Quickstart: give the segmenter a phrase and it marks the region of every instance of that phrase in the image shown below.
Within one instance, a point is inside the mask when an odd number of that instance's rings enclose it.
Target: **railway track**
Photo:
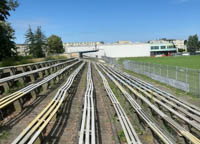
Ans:
[[[163,104],[164,107],[166,105],[160,101],[149,95],[147,95],[149,99],[148,99],[144,96],[143,95],[143,91],[140,89],[142,88],[138,89],[137,88],[133,82],[128,80],[122,76],[118,75],[103,65],[101,65],[102,68],[111,75],[118,81],[130,90],[135,96],[139,97],[143,101],[160,116],[167,122],[183,136],[188,140],[195,144],[199,144],[200,142],[200,141],[197,137],[190,133],[191,132],[187,130],[183,127],[177,122],[170,117],[159,109],[153,104],[148,100],[151,99],[152,99],[157,102]],[[183,117],[182,115],[172,109],[168,107],[167,107],[169,110],[173,112],[179,116]],[[195,123],[189,123],[196,127],[197,129],[199,126]]]
[[[88,65],[87,78],[87,87],[85,93],[84,101],[84,105],[82,117],[81,127],[80,131],[79,144],[95,144],[96,142],[95,122],[94,99],[93,94],[94,96],[94,87],[92,78],[91,73],[91,64],[90,61]]]
[[[25,144],[23,143],[31,144],[35,142],[35,141],[39,142],[43,141],[41,139],[43,130],[47,127],[48,123],[56,116],[56,114],[58,111],[62,106],[63,102],[67,96],[68,91],[72,85],[74,81],[75,78],[84,66],[85,64],[85,62],[84,62],[71,74],[65,83],[58,91],[53,99],[43,110],[21,133],[12,143],[13,144]]]
[[[79,61],[78,61],[74,63],[68,66],[67,66],[60,70],[55,73],[52,74],[48,76],[42,80],[36,83],[30,85],[16,92],[4,97],[0,99],[0,110],[4,108],[10,104],[21,98],[27,94],[30,93],[35,90],[39,87],[45,84],[46,84],[52,80],[59,77],[60,76],[66,71],[78,64],[81,62]]]
[[[138,136],[133,127],[124,110],[120,104],[116,97],[112,91],[108,83],[108,82],[104,76],[101,72],[97,67],[95,64],[95,67],[103,81],[104,87],[113,105],[118,117],[124,133],[128,144],[142,144]]]

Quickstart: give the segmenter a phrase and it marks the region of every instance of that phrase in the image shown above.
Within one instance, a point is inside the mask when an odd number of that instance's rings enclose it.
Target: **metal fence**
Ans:
[[[153,79],[161,82],[176,88],[192,93],[192,94],[200,96],[200,70],[191,69],[182,67],[174,66],[162,65],[158,64],[146,63],[142,62],[130,61],[126,60],[128,61],[123,61],[122,67],[126,69],[137,73],[145,75]],[[115,65],[117,67],[118,67],[118,63],[116,59],[105,57],[104,56],[104,60],[108,63]]]

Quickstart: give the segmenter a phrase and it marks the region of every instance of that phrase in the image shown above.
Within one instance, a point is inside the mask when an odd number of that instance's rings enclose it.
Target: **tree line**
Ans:
[[[16,45],[14,41],[15,39],[15,31],[11,26],[11,24],[7,21],[11,11],[15,11],[15,10],[19,5],[18,1],[16,0],[0,0],[0,61],[4,59],[12,57],[16,57],[18,54]],[[42,31],[40,26],[38,26],[35,32],[33,32],[30,26],[29,27],[25,35],[25,45],[26,43],[28,45],[27,49],[29,54],[33,57],[43,57],[47,55],[58,53],[63,53],[64,51],[63,44],[61,39],[59,36],[53,35],[47,38],[46,37]]]
[[[200,51],[200,42],[197,34],[195,35],[193,35],[189,36],[188,40],[185,41],[185,43],[187,47],[187,51],[190,52],[195,53],[193,52]]]
[[[28,51],[30,55],[37,58],[40,57],[48,56],[52,54],[57,54],[62,53],[64,52],[63,43],[61,39],[61,37],[54,35],[49,36],[51,37],[46,38],[45,34],[42,32],[41,27],[42,26],[38,26],[35,32],[33,32],[30,26],[29,27],[25,35],[25,44],[27,44]]]

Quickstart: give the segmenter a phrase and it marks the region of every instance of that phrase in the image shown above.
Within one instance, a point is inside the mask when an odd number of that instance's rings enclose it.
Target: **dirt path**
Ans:
[[[95,90],[96,104],[96,108],[97,106],[96,112],[98,120],[98,131],[99,143],[102,144],[115,144],[114,136],[112,132],[112,128],[108,114],[106,110],[106,106],[104,102],[103,97],[106,96],[106,93],[104,89],[103,83],[100,77],[94,67],[93,65],[92,67],[92,76],[94,84]]]

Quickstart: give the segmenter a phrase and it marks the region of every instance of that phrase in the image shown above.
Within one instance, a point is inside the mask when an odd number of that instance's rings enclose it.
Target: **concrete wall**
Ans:
[[[98,57],[104,56],[111,57],[137,57],[146,56],[150,56],[150,45],[146,43],[136,43],[132,44],[112,44],[98,45],[97,48],[100,49],[98,52],[91,53],[85,54],[83,54],[87,56]],[[80,51],[84,51],[93,50],[95,49],[95,46],[74,46],[72,47],[65,47],[66,52],[69,53]]]

